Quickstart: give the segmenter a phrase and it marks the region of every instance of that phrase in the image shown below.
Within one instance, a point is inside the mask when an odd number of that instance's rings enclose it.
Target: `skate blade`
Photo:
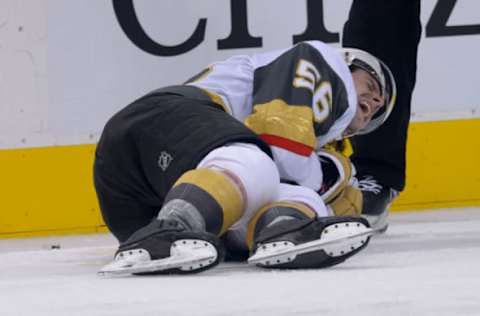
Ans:
[[[380,229],[374,229],[368,228],[362,225],[357,231],[342,232],[343,236],[335,236],[331,234],[327,239],[323,233],[322,238],[301,244],[296,245],[289,241],[279,241],[267,243],[260,246],[255,253],[248,259],[248,263],[253,264],[259,264],[264,266],[268,266],[286,263],[293,261],[299,255],[319,250],[323,250],[328,254],[332,256],[343,255],[360,247],[365,243],[368,237],[380,233]],[[349,226],[343,224],[336,224],[340,228]]]
[[[216,248],[210,243],[203,240],[187,239],[174,241],[170,249],[171,256],[166,258],[151,260],[148,252],[143,249],[133,249],[119,253],[112,262],[100,269],[97,274],[104,277],[111,276],[121,276],[139,273],[151,273],[169,270],[173,269],[177,269],[182,272],[194,271],[212,265],[216,260],[218,256]]]

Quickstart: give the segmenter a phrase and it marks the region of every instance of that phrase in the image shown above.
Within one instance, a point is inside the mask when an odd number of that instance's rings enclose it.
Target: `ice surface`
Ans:
[[[117,242],[108,234],[82,236],[0,240],[0,315],[196,315],[352,315],[357,316],[389,315],[480,315],[480,208],[471,208],[413,213],[399,213],[391,216],[391,225],[386,234],[376,237],[365,250],[341,265],[324,270],[282,271],[266,270],[237,263],[227,263],[202,274],[183,276],[164,276],[101,278],[95,272],[112,258]]]

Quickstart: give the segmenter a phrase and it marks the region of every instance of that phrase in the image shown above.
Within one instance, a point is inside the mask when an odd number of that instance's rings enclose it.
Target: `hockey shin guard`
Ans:
[[[236,183],[225,174],[219,171],[206,168],[201,168],[188,171],[179,178],[167,195],[163,206],[159,213],[158,218],[173,218],[179,221],[192,230],[208,232],[218,236],[222,235],[228,228],[242,216],[244,208],[243,196]]]
[[[280,222],[284,222],[291,229],[303,223],[307,223],[316,217],[316,213],[308,207],[300,203],[288,202],[278,202],[267,205],[258,211],[254,217],[249,222],[247,230],[247,245],[251,251],[254,247],[254,240],[268,227],[275,225],[280,225]]]

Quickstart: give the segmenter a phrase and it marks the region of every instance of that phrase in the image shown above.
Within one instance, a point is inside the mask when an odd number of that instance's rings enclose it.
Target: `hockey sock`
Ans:
[[[292,202],[279,202],[267,205],[258,211],[254,217],[249,222],[247,230],[247,244],[250,250],[253,248],[254,240],[261,230],[282,221],[299,220],[306,220],[316,218],[316,213],[304,204]]]
[[[192,230],[206,231],[216,235],[221,235],[235,222],[242,216],[244,208],[244,203],[242,194],[237,184],[222,172],[206,168],[199,168],[184,173],[177,181],[167,195],[163,206],[159,213],[158,218],[172,218],[178,220],[186,227]]]

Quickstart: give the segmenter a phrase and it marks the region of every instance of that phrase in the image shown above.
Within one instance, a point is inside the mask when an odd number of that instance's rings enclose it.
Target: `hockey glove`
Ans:
[[[319,193],[327,206],[335,216],[359,216],[362,212],[362,194],[360,190],[354,186],[356,182],[355,173],[355,169],[348,157],[333,151],[327,150],[321,150],[317,153],[321,162],[323,177],[323,183]]]

